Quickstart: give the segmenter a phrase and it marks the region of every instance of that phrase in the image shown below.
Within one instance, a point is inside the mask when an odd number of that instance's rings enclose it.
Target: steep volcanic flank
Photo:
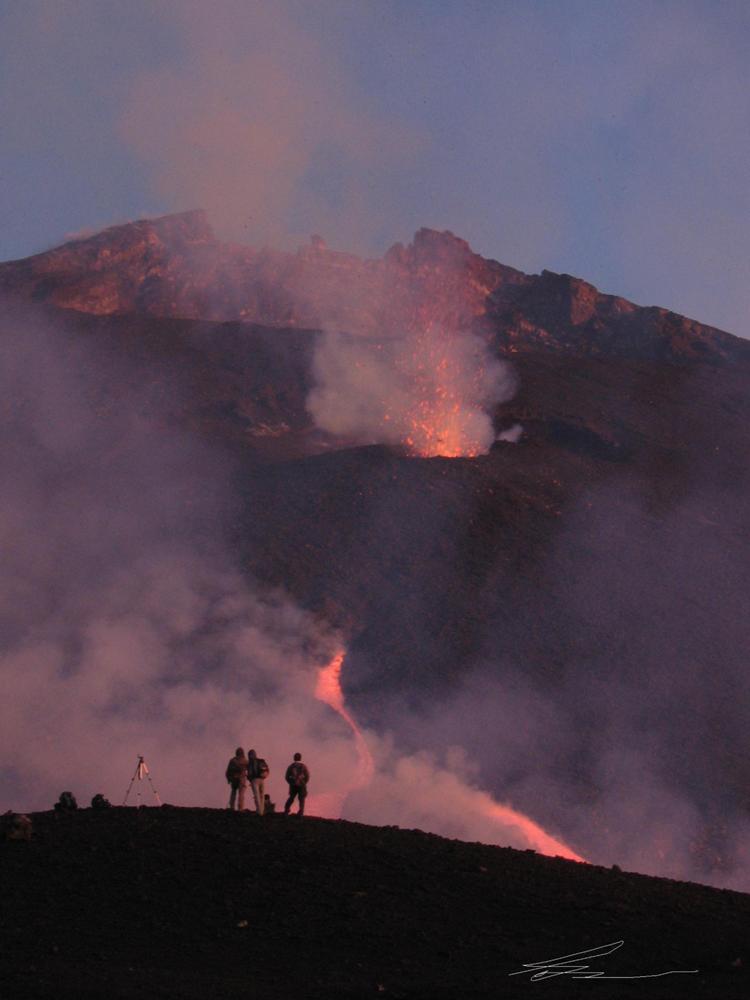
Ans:
[[[342,630],[349,648],[343,680],[349,708],[363,725],[394,734],[405,753],[463,747],[476,765],[476,780],[560,835],[586,858],[748,888],[750,868],[745,846],[750,815],[750,704],[746,660],[750,637],[746,596],[750,587],[750,343],[657,308],[641,308],[566,275],[529,276],[477,255],[453,235],[421,229],[412,243],[371,262],[329,251],[317,240],[294,255],[217,243],[199,212],[113,228],[27,260],[0,265],[0,286],[8,296],[2,324],[53,323],[70,343],[92,347],[113,363],[89,403],[98,414],[126,405],[136,385],[141,417],[158,437],[165,425],[187,428],[233,459],[238,503],[227,531],[248,575],[289,592],[298,603]],[[493,357],[512,365],[519,389],[490,413],[497,432],[523,428],[519,443],[500,440],[478,457],[416,459],[397,449],[320,431],[307,410],[321,328],[372,338],[395,327],[424,328],[436,323],[488,343]]]

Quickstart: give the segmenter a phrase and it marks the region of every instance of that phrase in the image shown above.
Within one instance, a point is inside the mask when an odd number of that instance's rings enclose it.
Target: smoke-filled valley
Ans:
[[[41,808],[68,785],[84,799],[99,790],[118,801],[142,752],[166,802],[224,805],[223,765],[237,744],[257,746],[271,762],[274,798],[283,795],[281,772],[293,750],[302,749],[313,770],[311,809],[365,821],[413,826],[463,838],[573,852],[592,861],[748,889],[748,674],[748,477],[750,350],[745,342],[659,309],[637,307],[564,275],[529,276],[473,254],[463,240],[424,230],[376,262],[333,253],[318,241],[294,254],[254,251],[216,242],[199,215],[126,225],[1,269],[2,318],[3,670],[6,691],[1,790],[4,808]],[[347,721],[315,696],[319,672],[345,647],[342,680],[346,703],[376,762],[366,783]],[[546,845],[524,816],[562,843]],[[525,815],[500,814],[501,802]]]

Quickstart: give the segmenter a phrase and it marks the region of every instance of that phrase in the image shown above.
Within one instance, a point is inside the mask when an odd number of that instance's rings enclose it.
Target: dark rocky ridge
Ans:
[[[355,998],[382,996],[412,1000],[524,998],[535,989],[571,1000],[590,997],[594,989],[608,998],[687,997],[739,1000],[748,993],[750,896],[538,856],[534,853],[447,840],[426,833],[309,818],[257,817],[214,810],[161,808],[35,814],[33,841],[0,843],[0,929],[3,939],[0,974],[4,995],[19,1000],[50,998],[235,998]],[[620,941],[626,942],[618,952],[588,964],[591,971],[628,976],[697,969],[698,973],[595,983],[565,977],[534,983],[525,976],[511,977],[522,965]]]
[[[624,724],[634,747],[650,740],[652,774],[694,804],[705,821],[704,839],[695,845],[705,878],[731,878],[737,850],[725,822],[750,815],[745,652],[750,642],[746,602],[750,570],[750,507],[746,458],[750,451],[750,368],[747,342],[658,309],[641,309],[565,275],[530,277],[474,255],[461,239],[422,230],[410,248],[394,248],[383,261],[367,262],[314,245],[294,256],[218,245],[198,214],[120,227],[25,261],[0,266],[0,282],[14,300],[33,301],[75,338],[87,339],[113,358],[128,358],[130,377],[145,387],[146,416],[183,423],[234,457],[242,507],[230,531],[247,569],[264,583],[284,585],[299,602],[345,630],[351,646],[344,683],[359,717],[385,728],[411,704],[421,712],[456,695],[479,662],[503,681],[522,675],[537,693],[554,698],[576,738],[572,745],[525,747],[531,766],[568,791],[576,808],[597,804],[608,790],[597,763],[610,748],[611,730]],[[489,455],[473,460],[411,459],[383,447],[355,448],[317,436],[305,410],[316,325],[333,314],[332,323],[352,322],[366,330],[402,317],[414,324],[439,315],[483,331],[520,373],[520,392],[495,414],[497,428],[524,425],[521,445],[497,443]],[[452,732],[443,718],[431,750],[454,738],[482,763],[481,782],[569,839],[583,854],[597,856],[608,819],[595,809],[581,825],[571,826],[565,802],[536,796],[523,781],[525,760],[495,760],[492,727]],[[618,682],[634,693],[632,704],[586,703],[584,692]],[[101,388],[101,405],[128,398],[128,385],[119,377]]]
[[[615,296],[601,294],[591,285],[569,275],[548,272],[531,276],[473,253],[467,243],[451,233],[420,229],[408,247],[396,243],[381,260],[365,260],[349,254],[330,251],[318,237],[293,254],[217,242],[203,212],[195,211],[115,227],[26,259],[0,264],[0,291],[16,293],[35,301],[99,315],[130,314],[210,320],[241,320],[262,325],[309,328],[328,326],[379,332],[393,324],[443,322],[453,330],[473,324],[495,338],[499,348],[513,352],[545,348],[600,356],[671,360],[729,360],[750,358],[748,342],[656,307],[642,308]]]

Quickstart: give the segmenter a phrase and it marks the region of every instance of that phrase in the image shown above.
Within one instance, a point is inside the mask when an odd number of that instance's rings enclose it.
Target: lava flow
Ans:
[[[526,816],[507,806],[492,802],[485,807],[486,816],[501,823],[505,827],[517,827],[532,848],[542,854],[550,856],[559,856],[573,861],[586,862],[584,858],[578,855],[563,842],[556,839],[547,833],[537,824]]]
[[[343,694],[340,683],[340,675],[345,655],[343,651],[337,654],[326,667],[319,670],[315,693],[315,697],[335,710],[345,721],[351,729],[354,736],[358,759],[357,782],[350,790],[366,786],[372,779],[374,772],[374,762],[364,737],[351,716],[345,708]]]
[[[472,791],[472,800],[478,815],[505,829],[518,829],[524,844],[543,854],[581,862],[586,861],[565,844],[545,832],[541,827],[526,816],[510,807],[494,802],[491,797],[477,790]],[[345,655],[343,651],[337,654],[326,667],[319,670],[314,696],[335,710],[349,726],[354,736],[358,760],[356,781],[347,791],[363,788],[370,784],[375,776],[375,763],[363,735],[345,706],[340,677]],[[345,793],[336,799],[339,813],[344,804]],[[502,837],[498,831],[498,840]]]

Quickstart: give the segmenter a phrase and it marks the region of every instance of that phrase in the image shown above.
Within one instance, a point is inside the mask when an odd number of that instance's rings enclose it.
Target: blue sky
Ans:
[[[743,2],[588,2],[417,2],[308,2],[85,0],[0,2],[0,260],[23,256],[62,242],[68,235],[151,214],[204,205],[222,236],[255,244],[295,245],[317,231],[333,246],[377,255],[422,225],[452,229],[480,252],[527,271],[564,270],[642,304],[659,304],[748,337],[750,288],[750,5]]]

